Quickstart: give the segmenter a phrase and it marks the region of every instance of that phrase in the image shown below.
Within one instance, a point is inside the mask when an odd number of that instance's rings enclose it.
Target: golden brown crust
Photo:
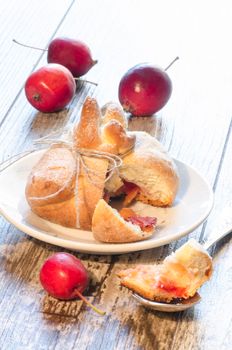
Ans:
[[[126,131],[122,125],[116,120],[110,120],[104,127],[102,131],[102,138],[104,143],[109,144],[115,147],[118,155],[123,154],[130,150],[134,147],[136,136],[134,135],[128,135]]]
[[[34,166],[28,179],[25,191],[27,200],[31,206],[37,206],[46,205],[63,201],[70,199],[73,195],[76,176],[76,160],[71,150],[64,146],[58,145],[54,145],[46,151],[38,163]]]
[[[99,107],[96,100],[93,98],[87,97],[82,108],[80,120],[78,124],[74,128],[73,134],[74,144],[75,148],[97,149],[102,142],[101,140],[99,128],[101,115]]]
[[[127,129],[128,123],[127,124],[127,119],[122,108],[118,103],[114,102],[107,102],[101,109],[101,111],[103,116],[101,121],[102,125],[104,125],[108,123],[109,121],[113,119],[118,121],[122,126],[123,128]]]
[[[155,197],[154,195],[152,199],[149,198],[144,194],[140,192],[138,194],[136,197],[136,200],[143,202],[143,203],[158,207],[164,207],[169,206],[173,203],[174,197],[175,196],[170,196],[166,195],[165,198],[162,198],[160,192],[157,191]]]
[[[169,302],[174,298],[167,293],[159,289],[154,288],[155,283],[154,274],[155,276],[155,271],[159,269],[158,265],[152,267],[140,265],[138,268],[132,269],[127,269],[116,274],[120,277],[120,283],[124,286],[136,293],[147,299],[162,302]]]
[[[120,170],[120,175],[124,180],[136,184],[140,189],[140,193],[137,198],[138,199],[146,203],[157,206],[168,206],[172,205],[175,199],[179,184],[179,179],[176,166],[172,159],[155,138],[144,132],[137,131],[129,133],[136,136],[136,142],[133,151],[131,152],[123,158],[123,164]]]
[[[53,146],[43,156],[33,169],[29,177],[26,189],[26,198],[33,212],[43,218],[55,223],[70,227],[80,227],[84,229],[91,229],[92,216],[97,202],[103,197],[105,181],[108,168],[108,161],[104,159],[92,158],[83,156],[83,161],[86,167],[85,171],[82,165],[77,183],[76,179],[76,160],[72,153],[68,148],[61,146]],[[67,182],[66,186],[63,185]]]
[[[33,206],[32,209],[33,212],[42,218],[50,221],[54,223],[62,225],[62,226],[74,228],[76,227],[76,213],[75,198],[74,195],[71,199],[61,202],[47,205],[39,206]]]
[[[191,288],[189,288],[189,292],[190,296],[193,296],[198,288],[211,277],[213,270],[212,259],[204,248],[197,242],[194,239],[190,239],[187,243],[182,246],[175,252],[174,256],[177,261],[189,271],[190,271],[192,275],[192,279]],[[167,262],[171,259],[166,258]]]
[[[153,229],[148,232],[143,232],[137,225],[133,225],[126,222],[119,214],[116,210],[111,208],[102,198],[98,203],[94,212],[92,220],[92,231],[95,239],[99,241],[110,243],[122,243],[139,241],[144,240],[152,235]]]

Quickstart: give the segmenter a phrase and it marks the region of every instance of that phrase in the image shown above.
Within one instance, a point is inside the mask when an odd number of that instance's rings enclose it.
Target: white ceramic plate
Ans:
[[[86,231],[75,229],[71,229],[54,224],[40,218],[32,213],[24,197],[24,191],[27,178],[32,167],[38,160],[44,151],[38,151],[27,156],[17,161],[6,169],[0,174],[0,212],[5,218],[19,229],[29,235],[42,241],[81,252],[97,254],[119,254],[148,249],[164,245],[178,239],[192,231],[206,219],[212,209],[213,201],[213,194],[211,188],[203,178],[191,167],[181,162],[176,160],[177,165],[180,177],[180,187],[174,205],[170,208],[156,208],[137,202],[133,207],[138,213],[157,217],[158,221],[158,226],[153,236],[147,240],[133,243],[115,244],[101,243],[96,241],[90,231]]]

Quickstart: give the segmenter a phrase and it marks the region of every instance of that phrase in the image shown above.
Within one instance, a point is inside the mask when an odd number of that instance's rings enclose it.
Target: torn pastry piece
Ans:
[[[171,206],[175,199],[179,183],[179,179],[176,165],[172,159],[162,146],[156,139],[145,132],[135,131],[137,132],[127,132],[127,135],[136,136],[136,140],[133,150],[124,157],[123,158],[123,163],[119,170],[118,176],[114,176],[107,181],[105,186],[107,191],[112,193],[112,197],[116,193],[123,193],[127,196],[125,203],[127,205],[133,200],[138,200],[151,205],[160,207],[165,206]]]
[[[124,112],[119,110],[121,107],[111,102],[102,107],[104,129],[103,127],[103,139],[107,140],[108,144],[116,145],[122,138],[119,137],[120,133],[116,131],[116,126],[112,119],[117,119],[120,124],[124,127],[124,131],[127,141],[132,137],[135,142],[132,151],[123,157],[123,165],[120,167],[119,172],[114,174],[107,182],[105,187],[107,192],[113,197],[124,194],[125,198],[124,205],[128,205],[132,200],[138,200],[151,205],[160,207],[165,206],[171,206],[175,199],[179,183],[179,179],[176,165],[164,148],[156,139],[147,133],[141,131],[125,132],[125,124],[123,121]]]
[[[132,290],[142,296],[148,299],[164,302],[170,302],[176,299],[187,299],[193,296],[202,285],[204,283],[209,279],[212,273],[212,259],[204,248],[198,243],[195,240],[191,239],[174,253],[164,259],[163,263],[151,266],[139,265],[133,268],[118,272],[118,275],[121,280],[121,284]]]
[[[156,222],[156,218],[143,218],[137,215],[131,209],[127,209],[120,214],[117,210],[108,205],[102,198],[98,203],[94,212],[92,222],[92,231],[95,239],[102,242],[113,243],[119,243],[134,242],[144,240],[148,238],[153,234]]]
[[[103,125],[107,124],[110,120],[116,120],[121,124],[124,129],[127,129],[128,125],[127,119],[121,105],[115,102],[109,102],[105,104],[101,109],[102,116],[101,123]]]

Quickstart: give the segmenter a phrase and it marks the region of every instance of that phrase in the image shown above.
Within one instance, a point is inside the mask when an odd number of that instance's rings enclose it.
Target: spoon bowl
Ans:
[[[197,292],[193,297],[186,299],[179,299],[178,301],[174,301],[170,303],[152,301],[142,297],[136,293],[131,294],[136,300],[138,302],[142,305],[151,309],[159,311],[168,312],[176,312],[183,311],[194,306],[195,305],[200,302],[201,298]],[[231,203],[221,211],[221,214],[218,219],[214,225],[214,229],[212,231],[209,235],[207,241],[203,245],[203,249],[207,250],[213,245],[227,235],[231,233],[232,229],[232,203]]]
[[[131,294],[137,302],[144,306],[157,311],[168,312],[178,312],[183,311],[195,305],[200,302],[201,298],[199,294],[197,293],[192,297],[184,300],[180,300],[173,302],[170,303],[158,302],[146,299],[135,293]]]

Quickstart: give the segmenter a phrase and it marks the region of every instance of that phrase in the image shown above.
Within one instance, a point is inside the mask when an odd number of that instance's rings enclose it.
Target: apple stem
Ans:
[[[98,86],[98,83],[93,82],[85,79],[78,78],[74,78],[75,80],[83,82],[92,84],[96,86]]]
[[[13,42],[24,47],[25,47],[38,50],[43,51],[49,51],[46,49],[44,49],[28,45],[21,43],[15,39],[12,39]]]
[[[180,58],[178,56],[172,61],[171,62],[164,70],[166,71]]]
[[[105,315],[106,312],[99,309],[92,304],[77,290],[75,290],[75,294],[84,302],[90,307],[97,313],[101,315]]]

